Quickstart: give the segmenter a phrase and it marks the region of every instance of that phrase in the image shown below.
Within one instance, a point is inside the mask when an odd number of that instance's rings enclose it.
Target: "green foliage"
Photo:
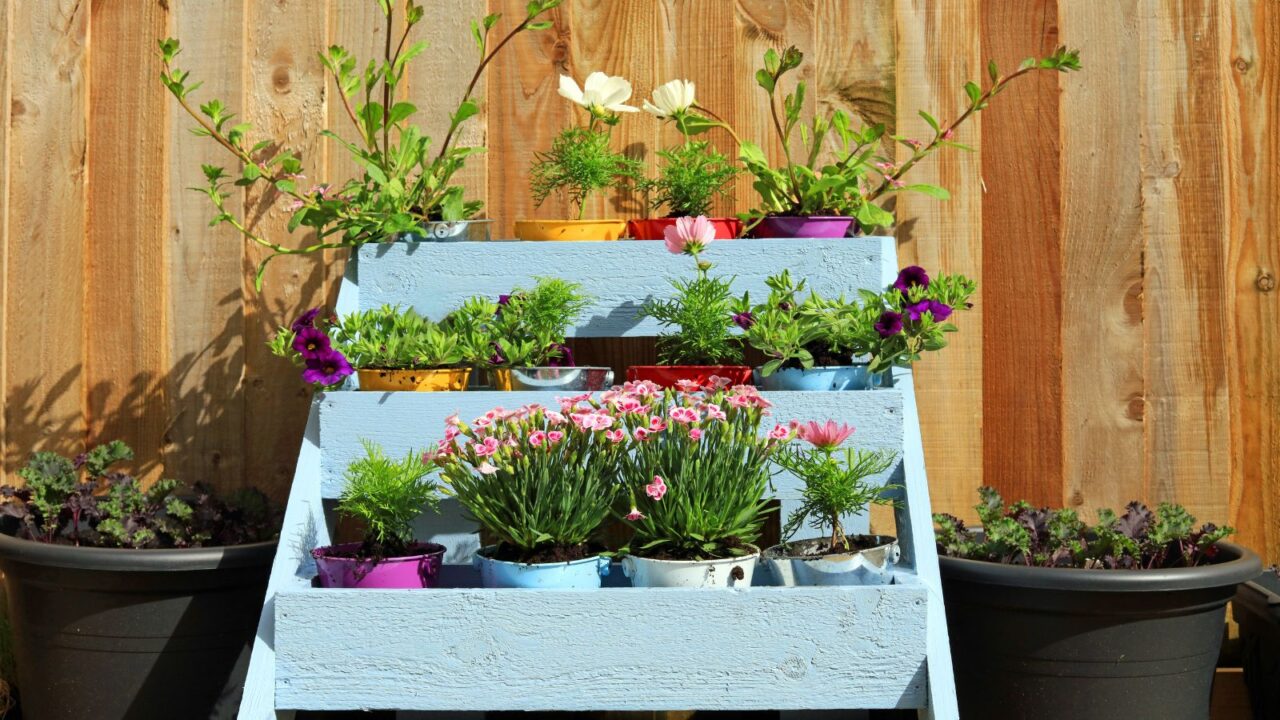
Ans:
[[[637,416],[642,422],[647,415],[661,414],[668,430],[634,443],[633,451],[624,461],[619,477],[625,487],[631,488],[630,504],[644,516],[629,522],[636,529],[627,551],[642,555],[657,555],[670,558],[704,559],[739,555],[749,551],[742,544],[758,541],[765,518],[771,512],[766,495],[772,475],[770,461],[780,442],[762,437],[763,406],[749,403],[741,406],[727,401],[731,391],[708,392],[702,399],[669,391],[657,401],[668,409],[664,414],[659,406]],[[673,418],[672,411],[679,407],[690,407],[699,399],[724,411],[725,420],[704,419],[686,426]],[[658,500],[641,490],[655,481],[655,476],[662,478],[667,491]],[[703,433],[700,439],[691,438],[689,430],[695,428]]]
[[[667,299],[648,298],[639,311],[639,316],[653,318],[666,330],[658,336],[657,345],[660,361],[664,364],[710,365],[738,363],[742,361],[742,340],[734,331],[733,310],[736,299],[732,291],[733,278],[712,277],[708,274],[711,264],[698,260],[695,253],[696,275],[692,280],[671,280],[676,295]]]
[[[982,527],[981,531],[968,529],[960,519],[947,514],[934,514],[939,552],[954,557],[1005,563],[1052,567],[1071,567],[1091,569],[1142,569],[1188,567],[1211,563],[1219,551],[1215,544],[1235,531],[1207,523],[1196,529],[1195,520],[1181,505],[1161,503],[1154,512],[1138,501],[1130,502],[1121,516],[1109,509],[1097,510],[1097,524],[1089,526],[1080,519],[1075,511],[1067,509],[1034,508],[1023,500],[1006,507],[1000,494],[991,487],[980,488],[980,502],[976,508]]]
[[[477,365],[488,355],[489,340],[484,324],[483,307],[465,305],[439,322],[434,322],[411,309],[403,309],[398,306],[386,305],[379,308],[351,313],[335,321],[320,321],[316,324],[331,338],[332,346],[341,352],[355,368],[392,370],[460,367]],[[296,333],[289,327],[281,327],[267,344],[272,352],[301,366],[305,359],[293,346]]]
[[[760,206],[746,216],[758,218],[768,215],[838,215],[856,218],[863,231],[893,223],[893,215],[875,203],[886,192],[913,191],[944,200],[950,196],[944,188],[925,184],[908,185],[900,179],[911,167],[941,147],[968,148],[952,140],[955,131],[969,116],[979,111],[1014,78],[1034,70],[1055,70],[1063,72],[1080,69],[1078,52],[1060,48],[1047,58],[1025,60],[1017,71],[1007,76],[1000,75],[993,64],[989,65],[990,84],[986,91],[972,81],[965,86],[969,106],[955,121],[945,126],[925,110],[919,112],[934,134],[928,142],[894,135],[891,139],[910,150],[911,156],[901,164],[877,152],[886,130],[882,123],[855,130],[850,116],[840,109],[827,116],[817,115],[807,124],[800,121],[805,109],[806,83],[798,81],[791,93],[783,93],[779,85],[784,76],[801,65],[804,56],[796,47],[789,47],[780,54],[770,48],[764,55],[764,67],[756,72],[756,83],[767,93],[775,131],[786,156],[782,168],[774,168],[758,145],[748,142],[740,143],[740,160],[756,179],[754,186],[761,198]],[[798,132],[803,156],[793,157],[793,138]]]
[[[636,185],[646,198],[646,203],[651,207],[665,207],[670,217],[710,215],[713,200],[717,197],[728,197],[732,194],[731,182],[739,170],[707,141],[690,142],[657,153],[661,161],[658,177],[653,179],[643,178]]]
[[[586,202],[593,194],[639,179],[642,171],[642,162],[610,149],[610,132],[607,126],[599,129],[592,127],[576,127],[566,129],[556,136],[549,151],[536,153],[531,169],[530,185],[535,203],[539,206],[553,194],[560,194],[576,207],[576,218],[582,219]]]
[[[266,139],[250,144],[251,124],[237,122],[221,100],[213,99],[194,108],[190,101],[200,82],[190,82],[190,72],[173,66],[181,49],[178,39],[168,38],[158,41],[163,65],[160,79],[197,124],[193,134],[211,138],[232,154],[240,166],[238,178],[217,165],[203,165],[206,185],[195,189],[209,197],[216,211],[211,224],[229,223],[247,238],[270,251],[255,272],[255,285],[260,289],[266,266],[274,257],[361,245],[366,242],[392,239],[431,220],[455,220],[474,216],[482,204],[464,200],[463,189],[452,181],[469,156],[484,149],[454,146],[460,126],[481,110],[472,95],[480,77],[497,52],[521,31],[546,29],[550,23],[536,19],[560,4],[561,0],[533,0],[527,4],[525,17],[491,49],[487,36],[501,16],[492,14],[471,25],[481,58],[466,90],[450,117],[445,137],[434,146],[419,126],[408,122],[419,108],[401,98],[408,63],[427,49],[427,42],[407,43],[411,31],[425,18],[424,8],[414,0],[403,0],[403,31],[396,43],[391,40],[399,22],[393,0],[378,0],[386,25],[383,57],[363,65],[347,49],[336,45],[319,54],[319,60],[334,80],[337,98],[358,138],[350,142],[329,128],[321,133],[344,147],[362,173],[339,188],[319,183],[304,191],[298,184],[303,170],[300,155],[275,139]],[[249,228],[250,223],[226,207],[230,186],[255,186],[287,197],[293,213],[288,230],[304,227],[314,231],[318,241],[297,249],[264,239]]]
[[[567,422],[564,416],[537,405],[514,413],[494,410],[473,422],[450,425],[435,459],[445,483],[445,493],[457,498],[469,516],[500,543],[526,561],[543,550],[576,548],[589,541],[607,516],[617,494],[618,467],[626,452],[625,445],[608,439],[603,432]]]
[[[813,530],[828,531],[831,549],[849,549],[848,541],[841,517],[859,514],[872,504],[894,504],[884,493],[893,486],[869,484],[866,479],[892,468],[896,457],[896,452],[846,448],[786,448],[775,457],[776,464],[803,480],[802,502],[789,516],[783,530],[783,540],[791,539],[807,518]]]
[[[841,298],[829,300],[812,291],[805,295],[807,280],[793,281],[787,269],[766,279],[769,294],[764,302],[753,304],[748,293],[736,302],[734,315],[745,329],[744,336],[746,343],[762,352],[766,358],[761,371],[764,376],[769,376],[781,368],[811,368],[815,365],[839,365],[851,363],[850,347],[857,306]]]
[[[587,308],[589,300],[580,290],[580,284],[550,277],[538,277],[532,289],[514,288],[506,297],[506,303],[494,307],[487,331],[491,342],[496,346],[501,362],[495,364],[506,367],[534,367],[545,366],[564,357],[564,344],[567,332]]]
[[[179,497],[180,484],[174,479],[160,479],[145,490],[135,478],[111,468],[134,457],[131,448],[117,440],[96,447],[72,460],[50,452],[35,452],[18,474],[25,482],[24,486],[0,485],[0,513],[17,519],[20,524],[19,536],[50,543],[143,549],[237,544],[265,539],[276,533],[278,516],[266,503],[264,495],[249,490],[224,502],[197,483],[193,492]]]
[[[339,513],[364,523],[365,531],[361,556],[377,559],[407,555],[413,539],[412,523],[427,507],[438,512],[439,488],[430,477],[432,469],[417,451],[411,451],[399,460],[388,457],[380,446],[368,440],[361,440],[367,455],[351,462],[345,471],[345,485],[336,508]]]
[[[913,312],[911,308],[926,300],[943,304],[953,312],[969,308],[969,299],[976,290],[976,283],[962,275],[935,277],[927,287],[913,286],[905,293],[893,287],[881,293],[861,292],[862,303],[849,311],[851,321],[848,342],[853,356],[868,356],[870,372],[881,372],[895,366],[906,367],[920,360],[923,352],[939,350],[947,346],[946,335],[959,330],[952,322],[935,319],[934,312]],[[887,313],[899,316],[902,324],[901,332],[885,335],[876,326]]]

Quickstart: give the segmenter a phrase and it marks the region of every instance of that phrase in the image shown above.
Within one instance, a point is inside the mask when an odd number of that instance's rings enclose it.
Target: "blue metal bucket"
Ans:
[[[767,377],[757,371],[758,379],[757,383],[763,390],[780,391],[824,391],[863,390],[881,387],[884,383],[885,373],[869,373],[867,364],[843,366],[821,366],[808,369],[792,368],[779,369]]]
[[[480,571],[482,588],[598,589],[601,584],[601,577],[609,574],[611,559],[602,555],[569,562],[529,564],[491,559],[483,555],[494,548],[488,547],[477,552],[473,557],[473,565]]]

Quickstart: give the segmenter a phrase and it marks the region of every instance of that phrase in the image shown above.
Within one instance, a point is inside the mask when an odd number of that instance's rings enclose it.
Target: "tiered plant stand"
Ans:
[[[329,543],[344,468],[360,451],[361,437],[382,443],[393,456],[436,441],[446,416],[458,410],[467,419],[497,405],[513,407],[552,399],[546,393],[383,393],[342,391],[319,394],[312,403],[251,663],[241,718],[289,717],[294,710],[388,709],[457,712],[491,710],[835,709],[914,708],[926,719],[958,717],[915,399],[910,372],[895,372],[892,388],[860,392],[768,393],[776,420],[833,418],[854,424],[859,446],[898,448],[900,460],[890,475],[903,488],[895,518],[904,557],[892,584],[866,587],[750,588],[740,590],[630,589],[615,568],[600,591],[482,590],[468,562],[479,536],[448,501],[440,516],[425,516],[419,535],[448,546],[442,588],[427,590],[341,590],[313,588],[312,548]],[[579,336],[652,336],[657,327],[635,317],[643,298],[669,292],[668,278],[690,275],[690,261],[653,242],[571,243],[404,243],[366,246],[350,264],[338,302],[338,313],[399,302],[435,318],[470,294],[498,295],[541,274],[580,281],[595,303],[575,332]],[[884,288],[898,270],[893,238],[872,237],[840,240],[750,240],[716,243],[707,254],[723,272],[737,275],[737,287],[763,298],[765,277],[786,267],[825,294]],[[785,513],[799,498],[796,479],[781,477],[774,484]],[[867,532],[868,520],[853,519],[850,532]]]

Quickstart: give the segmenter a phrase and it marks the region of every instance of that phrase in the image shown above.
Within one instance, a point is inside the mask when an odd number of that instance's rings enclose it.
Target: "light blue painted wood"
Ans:
[[[527,710],[797,709],[922,707],[926,700],[924,588],[905,584],[862,588],[755,588],[747,590],[605,589],[595,591],[466,589],[417,591],[314,590],[283,593],[277,598],[277,704],[294,709]]]
[[[647,298],[670,296],[670,279],[693,276],[692,260],[687,256],[670,254],[660,241],[622,241],[614,242],[572,242],[404,243],[365,245],[359,252],[359,308],[369,308],[389,304],[409,305],[435,319],[477,293],[495,298],[518,285],[530,286],[536,276],[555,276],[580,282],[593,301],[573,335],[603,337],[658,335],[659,328],[653,321],[636,319],[636,311]],[[880,290],[885,286],[884,268],[894,263],[894,239],[887,236],[832,240],[744,240],[713,243],[702,257],[716,264],[718,272],[736,276],[735,289],[761,299],[767,294],[764,278],[788,268],[795,277],[808,278],[813,289],[832,296],[862,289]]]
[[[316,546],[328,544],[330,536],[319,487],[320,444],[318,400],[312,401],[289,499],[286,506],[277,552],[273,564],[248,670],[238,717],[242,720],[263,720],[277,717],[275,698],[275,604],[278,594],[284,590],[309,588],[317,570],[309,552]],[[279,718],[292,718],[292,713],[282,713]]]
[[[851,444],[898,448],[903,455],[890,477],[903,485],[896,520],[905,560],[892,585],[873,588],[757,588],[720,592],[667,589],[606,589],[585,592],[472,589],[467,567],[445,566],[453,588],[433,591],[357,591],[312,589],[309,548],[327,541],[333,498],[341,488],[340,470],[358,449],[358,437],[368,437],[401,451],[435,440],[446,415],[549,399],[545,394],[328,393],[314,402],[281,537],[301,539],[277,555],[240,717],[291,717],[291,709],[388,708],[408,710],[548,709],[791,708],[914,707],[922,717],[949,720],[958,717],[911,375],[897,371],[895,390],[866,393],[783,393],[775,397],[777,419],[830,417],[860,425]],[[647,293],[666,293],[665,276],[684,270],[687,259],[668,255],[655,243],[457,244],[365,247],[359,267],[349,264],[337,305],[339,312],[396,301],[435,315],[468,294],[501,292],[540,273],[582,280],[597,297],[595,315],[577,335],[651,335],[653,329],[634,322],[634,309]],[[741,276],[744,288],[760,293],[764,276],[788,266],[823,292],[884,287],[898,272],[893,238],[856,239],[717,243],[715,260]],[[423,516],[420,532],[453,542],[453,563],[467,558],[478,540],[454,509],[441,517]],[[781,479],[778,492],[785,509],[796,504],[795,480]]]
[[[902,453],[902,502],[895,513],[896,526],[907,563],[915,569],[919,582],[929,591],[926,605],[927,625],[929,703],[920,716],[934,720],[954,720],[959,717],[940,577],[920,427],[911,371],[898,370],[894,372],[895,385],[903,395],[903,417],[906,430]]]

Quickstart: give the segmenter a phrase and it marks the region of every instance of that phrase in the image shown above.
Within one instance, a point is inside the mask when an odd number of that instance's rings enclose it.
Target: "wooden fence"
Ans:
[[[1090,509],[1134,499],[1182,501],[1200,516],[1238,526],[1241,540],[1280,561],[1280,358],[1276,278],[1280,245],[1280,3],[1264,0],[567,0],[550,30],[520,37],[491,69],[483,87],[484,111],[468,128],[465,141],[490,148],[468,164],[466,183],[506,234],[517,217],[564,215],[554,201],[535,211],[525,184],[530,156],[570,119],[572,109],[555,92],[557,76],[601,70],[631,78],[637,101],[663,80],[680,77],[697,82],[699,100],[777,155],[762,94],[751,77],[765,48],[795,44],[806,53],[807,113],[841,108],[907,136],[925,133],[918,108],[948,119],[961,109],[964,81],[979,78],[989,57],[1006,67],[1062,44],[1081,48],[1084,71],[1068,76],[1043,75],[1020,81],[958,134],[981,152],[944,155],[915,169],[914,178],[950,187],[951,201],[900,197],[896,232],[904,260],[977,278],[981,291],[952,347],[919,367],[920,400],[935,507],[963,513],[983,482],[1032,501]],[[333,299],[343,260],[338,257],[277,260],[260,295],[245,280],[260,255],[223,228],[209,229],[207,201],[184,188],[201,184],[200,163],[228,161],[212,143],[195,137],[160,83],[155,39],[172,34],[184,41],[182,64],[205,82],[199,98],[222,97],[246,120],[302,152],[309,182],[348,177],[352,165],[318,131],[344,122],[315,53],[338,42],[369,58],[383,37],[374,0],[0,0],[0,445],[7,473],[33,448],[78,450],[86,440],[123,436],[137,448],[147,472],[286,492],[309,399],[293,368],[268,354],[263,338],[300,308]],[[487,11],[523,12],[517,0],[435,0],[421,34],[433,44],[409,75],[409,93],[435,137],[476,61],[467,24]],[[645,115],[627,118],[618,131],[634,156],[648,158],[674,138]],[[272,238],[292,242],[276,197],[233,197]],[[633,343],[596,348],[610,363],[650,349]],[[753,192],[744,178],[724,211],[749,208]],[[588,211],[625,215],[631,199],[621,196]]]

